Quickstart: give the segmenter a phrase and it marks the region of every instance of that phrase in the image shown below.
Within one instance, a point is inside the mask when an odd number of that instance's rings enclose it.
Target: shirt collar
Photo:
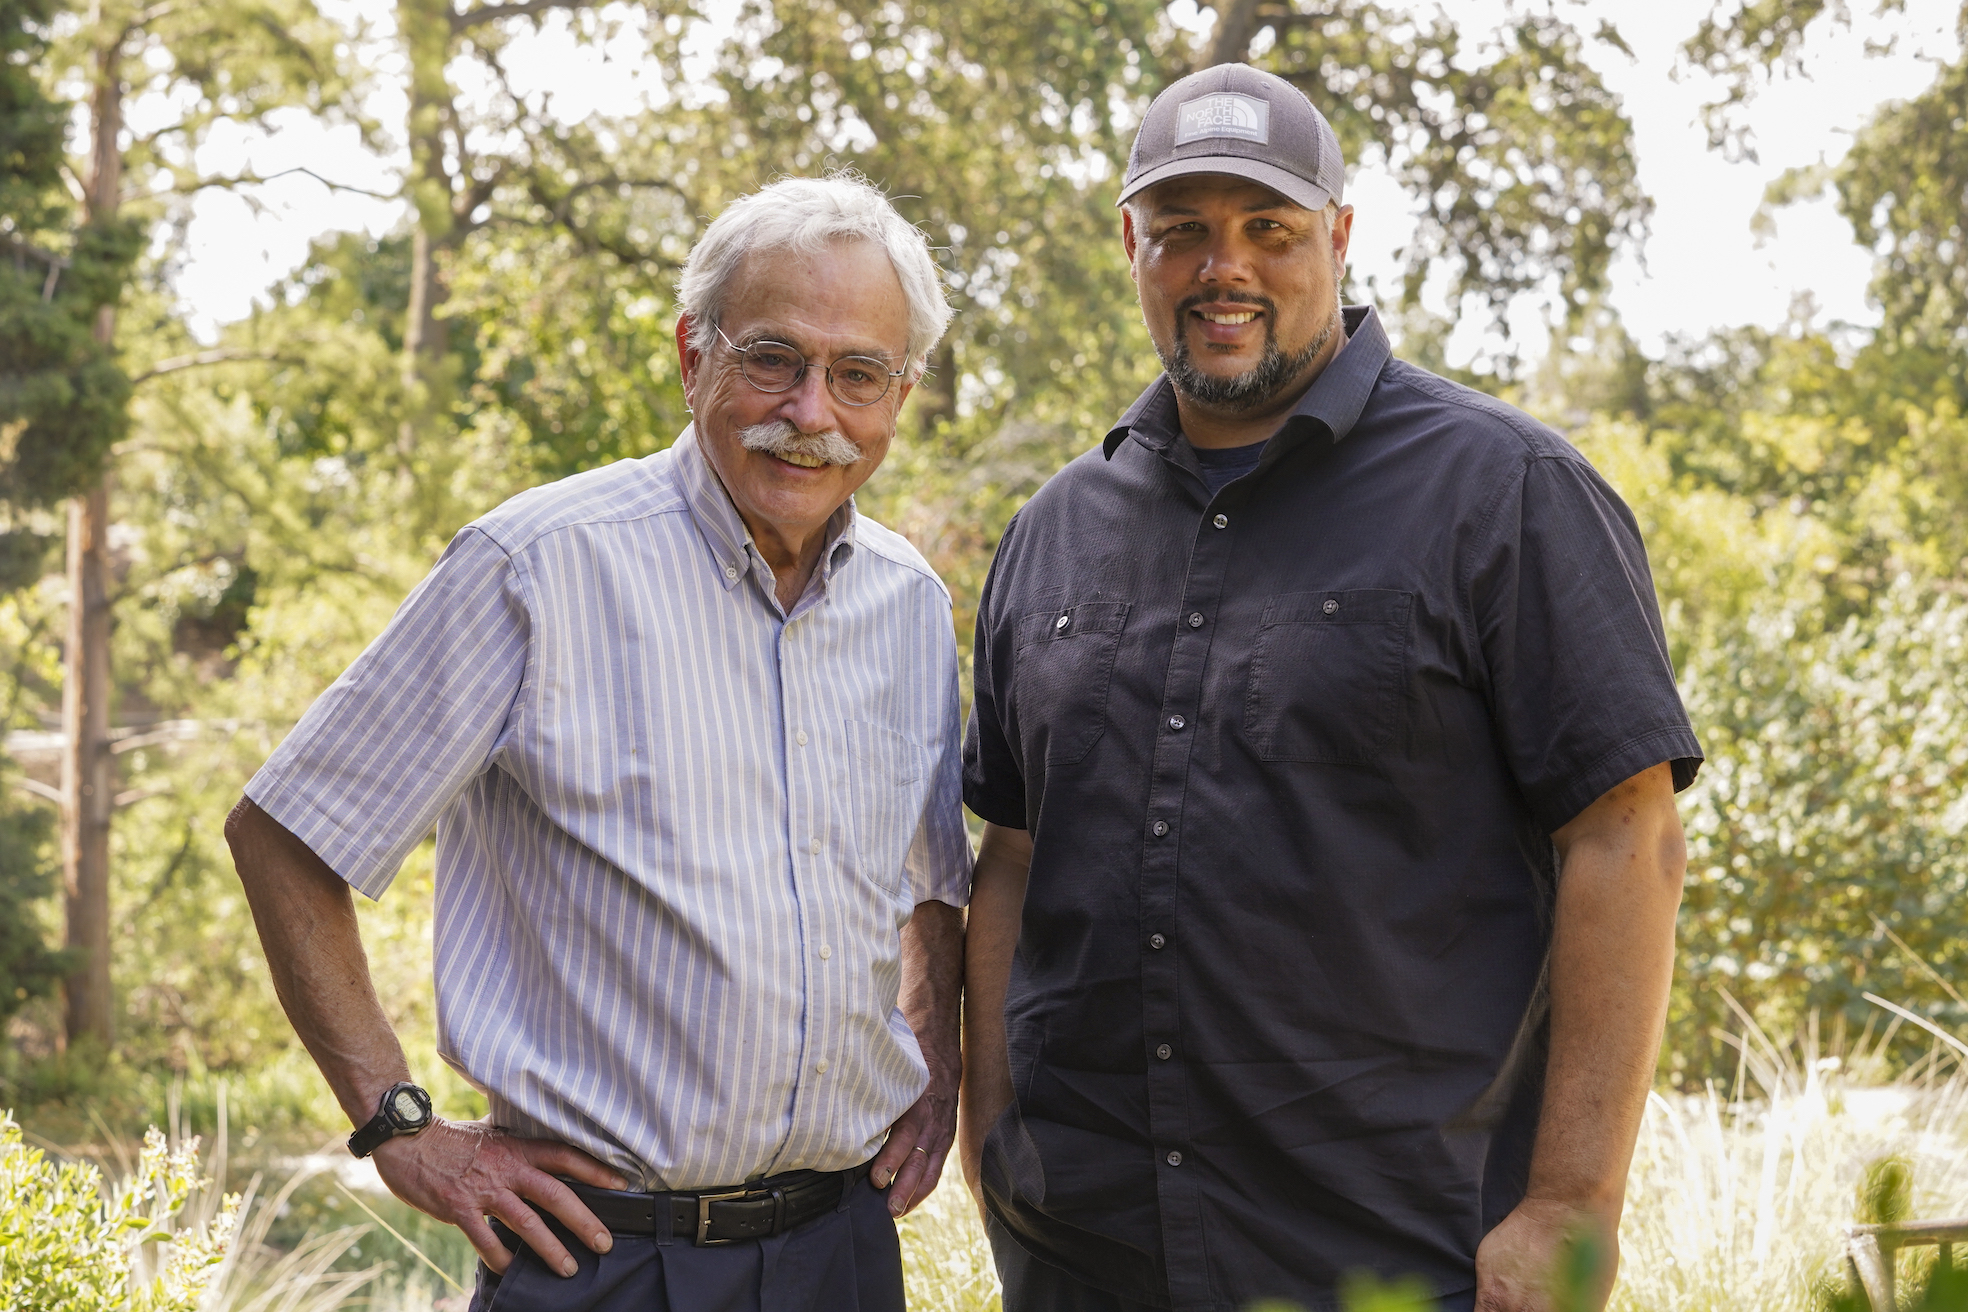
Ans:
[[[1315,425],[1330,434],[1331,442],[1338,443],[1352,431],[1392,350],[1373,306],[1349,306],[1342,310],[1348,342],[1327,364],[1280,426],[1279,434]],[[1149,449],[1165,455],[1181,433],[1173,386],[1163,373],[1135,401],[1103,439],[1103,454],[1110,460],[1122,442],[1131,436]]]
[[[728,592],[756,568],[761,580],[769,585],[772,576],[728,493],[703,452],[692,423],[673,443],[675,479],[701,536],[716,561],[721,583]],[[858,514],[852,496],[829,519],[818,573],[824,588],[854,555]]]

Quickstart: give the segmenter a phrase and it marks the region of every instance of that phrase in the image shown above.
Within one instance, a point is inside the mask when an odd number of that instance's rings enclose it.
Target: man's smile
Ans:
[[[1254,330],[1252,326],[1264,316],[1264,308],[1247,302],[1217,300],[1187,307],[1187,313],[1204,342],[1212,347],[1242,347],[1249,341]]]

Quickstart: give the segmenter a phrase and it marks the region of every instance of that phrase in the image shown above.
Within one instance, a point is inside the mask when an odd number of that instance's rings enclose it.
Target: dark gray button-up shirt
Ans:
[[[1445,1294],[1471,1287],[1477,1242],[1521,1198],[1538,1108],[1553,851],[1549,835],[1618,783],[1665,760],[1685,788],[1701,757],[1674,683],[1645,554],[1628,509],[1568,441],[1510,407],[1396,360],[1370,308],[1348,309],[1349,340],[1266,447],[1256,469],[1209,494],[1164,378],[1142,395],[1102,443],[1054,477],[1008,526],[978,613],[973,717],[965,750],[965,800],[984,820],[1032,831],[1034,858],[1006,1014],[1017,1101],[987,1143],[987,1197],[999,1218],[1033,1253],[1091,1282],[1157,1306],[1227,1310],[1266,1295],[1324,1305],[1343,1272],[1420,1273]]]

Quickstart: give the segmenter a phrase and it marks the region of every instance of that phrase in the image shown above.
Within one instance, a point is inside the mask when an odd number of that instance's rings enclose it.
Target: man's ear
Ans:
[[[1332,221],[1330,234],[1334,257],[1340,267],[1344,269],[1350,244],[1350,236],[1355,214],[1354,208],[1350,205],[1342,205]]]
[[[1138,278],[1135,272],[1135,256],[1139,238],[1134,226],[1134,213],[1132,204],[1125,203],[1121,206],[1122,220],[1122,239],[1131,278],[1138,283]]]
[[[679,315],[675,328],[675,337],[685,395],[687,402],[694,391],[696,374],[701,363],[701,352],[689,344],[694,322],[689,315]]]

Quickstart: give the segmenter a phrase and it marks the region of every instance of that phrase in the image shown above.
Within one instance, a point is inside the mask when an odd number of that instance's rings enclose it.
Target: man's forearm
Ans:
[[[383,1092],[394,1082],[411,1078],[402,1049],[381,1007],[369,975],[350,889],[312,850],[252,802],[243,798],[226,822],[226,835],[261,939],[277,995],[295,1029],[354,1125],[364,1124],[374,1115]]]
[[[983,1139],[1013,1097],[1003,1016],[1006,993],[1019,934],[1032,849],[1028,832],[987,825],[974,876],[967,934],[964,1009],[964,1079],[959,1111],[959,1149],[966,1176],[975,1194],[981,1187],[979,1176]]]
[[[1551,1043],[1540,1123],[1529,1179],[1530,1195],[1618,1213],[1645,1099],[1655,1072],[1672,973],[1675,923],[1685,865],[1685,848],[1665,765],[1620,785],[1594,806],[1596,823],[1574,836],[1558,835],[1562,860],[1551,955]]]
[[[1554,836],[1561,863],[1550,963],[1550,1044],[1542,1106],[1526,1193],[1519,1206],[1482,1240],[1476,1259],[1479,1312],[1552,1312],[1556,1305],[1553,1281],[1567,1243],[1582,1234],[1598,1246],[1600,1261],[1585,1307],[1603,1307],[1618,1268],[1617,1230],[1627,1170],[1655,1066],[1666,1007],[1685,851],[1667,764],[1637,774],[1607,793]]]
[[[919,904],[902,934],[902,960],[901,1009],[916,1034],[934,1082],[940,1079],[954,1083],[961,1071],[960,1022],[965,948],[962,910],[937,900]]]

